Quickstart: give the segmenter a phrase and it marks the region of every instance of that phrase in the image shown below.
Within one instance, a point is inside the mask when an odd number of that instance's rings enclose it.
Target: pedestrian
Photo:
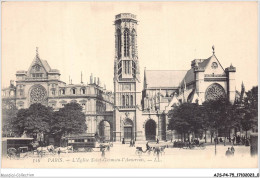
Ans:
[[[122,144],[125,144],[125,141],[123,137],[122,142]]]
[[[236,137],[234,136],[236,135],[234,135],[232,140],[233,144],[234,145]]]
[[[228,157],[232,155],[232,151],[231,153],[230,148],[228,148],[228,150],[226,152],[226,156]]]
[[[133,139],[132,146],[135,147],[135,141]]]
[[[102,152],[101,156],[104,157],[105,157],[105,148],[102,148]]]
[[[108,151],[110,151],[110,145],[108,145],[107,150]]]
[[[240,143],[241,138],[238,134],[237,139],[236,141],[238,146]]]
[[[235,150],[233,146],[232,145],[231,150],[232,155],[234,155]]]
[[[59,147],[58,154],[59,155],[60,155],[60,151],[61,152]]]
[[[150,149],[149,142],[147,142],[146,147],[147,149],[145,150],[149,150]]]
[[[159,144],[159,139],[157,137],[157,144]]]
[[[156,149],[155,147],[156,151],[158,162],[159,160],[159,156],[160,150],[157,146]]]

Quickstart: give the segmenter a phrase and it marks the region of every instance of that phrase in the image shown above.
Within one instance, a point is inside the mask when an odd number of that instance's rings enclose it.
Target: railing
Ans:
[[[118,106],[119,109],[133,109],[137,107],[134,106]]]
[[[204,77],[226,77],[226,75],[224,74],[204,74]]]

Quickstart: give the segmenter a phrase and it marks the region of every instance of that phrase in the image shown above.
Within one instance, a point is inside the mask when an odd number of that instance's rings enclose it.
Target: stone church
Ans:
[[[189,102],[201,104],[205,101],[211,99],[216,99],[222,97],[228,97],[231,102],[234,102],[236,97],[235,80],[235,76],[236,68],[232,66],[225,68],[221,65],[220,61],[216,56],[214,47],[212,47],[213,51],[209,58],[205,59],[196,59],[192,60],[190,69],[186,70],[144,70],[144,79],[140,78],[139,60],[137,39],[138,33],[138,22],[135,14],[128,13],[122,13],[115,16],[115,45],[114,68],[114,93],[107,91],[101,84],[100,80],[90,76],[90,80],[88,84],[82,82],[79,84],[66,83],[60,80],[60,74],[59,70],[51,68],[46,61],[41,59],[37,51],[34,59],[27,71],[17,71],[16,76],[16,85],[12,81],[9,87],[2,90],[2,97],[3,101],[12,101],[18,109],[23,108],[27,108],[33,103],[41,103],[47,106],[52,106],[56,111],[67,103],[74,102],[81,104],[83,111],[86,115],[87,133],[92,134],[97,133],[106,140],[120,141],[124,140],[129,141],[134,138],[136,141],[151,140],[163,140],[170,139],[176,135],[171,131],[167,131],[168,118],[167,113],[177,105],[184,102]]]
[[[123,13],[115,16],[115,42],[114,79],[114,95],[115,103],[113,129],[114,134],[113,136],[116,141],[120,141],[124,138],[126,141],[131,139],[140,140],[153,140],[157,139],[162,140],[167,140],[167,128],[168,120],[167,115],[168,111],[172,109],[175,104],[179,104],[185,102],[189,102],[201,104],[206,100],[215,99],[222,97],[228,97],[231,102],[234,102],[236,93],[235,84],[235,76],[236,68],[232,66],[224,68],[216,56],[213,47],[213,53],[208,59],[195,59],[191,61],[191,68],[187,70],[144,70],[144,78],[142,82],[140,78],[139,60],[138,56],[137,33],[137,19],[135,15],[130,13]]]
[[[111,140],[110,135],[112,135],[112,131],[113,115],[113,101],[114,103],[113,95],[111,91],[106,90],[105,86],[101,86],[101,82],[99,78],[93,77],[93,75],[90,76],[90,80],[88,84],[83,83],[81,74],[81,84],[73,84],[71,79],[68,85],[60,79],[60,74],[59,70],[51,68],[46,60],[41,59],[36,48],[36,55],[27,71],[21,70],[16,72],[16,82],[11,81],[9,87],[2,89],[2,97],[3,105],[6,103],[13,104],[18,109],[27,108],[34,103],[40,103],[46,106],[52,107],[55,111],[63,107],[66,103],[75,102],[80,104],[86,117],[87,130],[87,134],[93,135],[97,133],[106,140]]]

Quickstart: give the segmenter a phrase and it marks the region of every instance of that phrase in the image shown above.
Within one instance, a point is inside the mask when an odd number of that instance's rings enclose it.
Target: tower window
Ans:
[[[136,54],[135,55],[136,44],[135,40],[136,40],[135,36],[136,36],[135,32],[133,29],[132,36],[132,57],[134,58]]]
[[[129,106],[129,96],[127,94],[126,99],[126,106]]]
[[[51,92],[54,97],[55,94],[55,90],[52,90]]]
[[[129,31],[127,28],[124,32],[124,56],[127,57],[129,56]]]
[[[117,31],[117,55],[119,59],[121,56],[121,32],[119,28]]]
[[[132,107],[133,105],[133,95],[131,95],[130,104]]]
[[[125,96],[123,94],[122,99],[122,105],[125,106]]]

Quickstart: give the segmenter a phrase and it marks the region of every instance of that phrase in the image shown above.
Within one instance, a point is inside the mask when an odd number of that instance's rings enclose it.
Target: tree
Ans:
[[[28,109],[20,109],[17,114],[17,116],[13,118],[12,125],[15,133],[20,136],[21,136],[25,131],[27,135],[31,135],[35,133],[41,133],[45,134],[50,132],[50,123],[53,116],[53,111],[51,107],[47,107],[41,104],[37,103],[31,105]]]
[[[74,103],[69,103],[67,104],[62,108],[55,112],[51,122],[51,132],[57,136],[61,138],[64,134],[64,136],[68,134],[78,134],[83,133],[85,132],[87,128],[86,123],[86,119],[85,115],[82,111],[82,107],[77,103],[72,102]]]
[[[224,98],[221,98],[217,100],[213,100],[205,101],[203,104],[204,110],[206,117],[208,117],[208,127],[211,132],[211,143],[213,135],[218,133],[218,131],[223,130],[226,138],[231,128],[235,127],[237,125],[238,121],[236,113],[236,106],[231,104],[228,100]]]
[[[250,91],[246,92],[246,96],[244,100],[244,117],[241,118],[241,123],[242,129],[246,131],[246,138],[247,136],[247,131],[248,131],[254,127],[257,127],[258,121],[258,86],[256,86],[249,90]]]
[[[11,100],[2,100],[2,134],[4,137],[13,136],[14,136],[14,134],[12,128],[12,121],[15,117],[18,111],[15,105],[15,102]]]
[[[194,133],[195,133],[199,131],[202,127],[201,128],[202,118],[199,114],[198,104],[190,103],[184,103],[178,106],[177,106],[172,110],[168,114],[170,119],[168,127],[168,129],[172,130],[176,130],[179,133],[184,134],[184,140],[185,138],[185,134],[191,135],[189,134]]]

